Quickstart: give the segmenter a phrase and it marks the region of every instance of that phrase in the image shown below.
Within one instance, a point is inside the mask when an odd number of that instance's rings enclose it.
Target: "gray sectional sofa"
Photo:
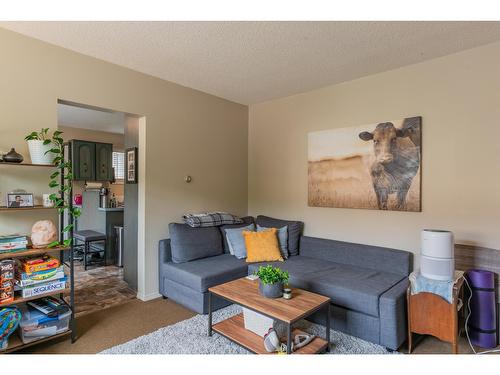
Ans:
[[[412,254],[406,251],[304,236],[300,235],[301,224],[260,216],[256,220],[258,225],[281,227],[289,224],[289,258],[283,262],[270,263],[290,272],[290,285],[331,297],[332,328],[383,346],[395,351],[406,339],[406,294],[408,276],[412,270]],[[229,254],[223,228],[191,228],[183,224],[170,224],[171,239],[161,240],[159,244],[159,286],[161,294],[199,313],[207,313],[209,287],[252,274],[259,266],[269,263],[248,263]],[[214,298],[213,305],[216,310],[227,305],[226,301]],[[310,318],[317,323],[323,323],[324,317],[319,313]],[[254,219],[248,216],[240,226],[246,225]],[[207,249],[208,257],[203,257],[203,248]],[[172,253],[171,240],[176,246]]]

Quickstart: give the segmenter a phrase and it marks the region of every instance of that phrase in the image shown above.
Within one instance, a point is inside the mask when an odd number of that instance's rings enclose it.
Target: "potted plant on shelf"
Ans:
[[[40,132],[34,131],[25,137],[26,142],[27,140],[31,160],[32,164],[52,164],[54,159],[54,154],[49,152],[54,146],[48,134],[49,128],[42,128]]]
[[[289,277],[289,273],[271,265],[266,266],[260,266],[258,270],[254,273],[259,277],[259,290],[262,295],[268,298],[278,298],[282,297],[283,293],[283,286],[288,284]]]

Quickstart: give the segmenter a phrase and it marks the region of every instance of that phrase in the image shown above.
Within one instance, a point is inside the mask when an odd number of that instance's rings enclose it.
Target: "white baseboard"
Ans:
[[[146,294],[137,293],[137,298],[142,301],[147,301],[155,299],[161,297],[161,296],[162,295],[157,292],[152,292],[154,293]]]

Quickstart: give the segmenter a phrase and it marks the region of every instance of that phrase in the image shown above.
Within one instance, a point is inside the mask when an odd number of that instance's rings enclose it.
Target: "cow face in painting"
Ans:
[[[367,132],[362,132],[358,135],[362,140],[367,141],[373,140],[374,147],[374,151],[376,162],[383,164],[393,163],[397,145],[397,137],[404,137],[408,136],[406,129],[396,129],[391,122],[379,123],[373,133]]]
[[[373,141],[374,160],[370,170],[372,178],[372,182],[377,198],[378,208],[384,210],[388,209],[387,203],[389,195],[393,193],[397,193],[397,209],[401,210],[405,210],[406,198],[407,194],[413,179],[417,172],[420,164],[420,157],[419,153],[420,145],[420,118],[410,118],[404,120],[411,120],[416,119],[415,125],[406,121],[402,128],[396,128],[391,122],[387,122],[378,124],[373,132],[366,131],[359,133],[359,138],[365,141]]]

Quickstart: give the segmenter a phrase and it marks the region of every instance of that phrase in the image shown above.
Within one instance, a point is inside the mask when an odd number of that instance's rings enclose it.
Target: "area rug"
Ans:
[[[247,350],[214,332],[212,337],[207,336],[207,315],[198,315],[197,316],[163,328],[101,352],[101,354],[250,354]],[[393,354],[383,347],[336,331],[331,329],[331,354]],[[241,307],[233,305],[217,311],[213,315],[213,322],[215,323],[241,312]],[[317,336],[324,337],[325,330],[323,326],[304,321],[300,321],[296,326]]]

